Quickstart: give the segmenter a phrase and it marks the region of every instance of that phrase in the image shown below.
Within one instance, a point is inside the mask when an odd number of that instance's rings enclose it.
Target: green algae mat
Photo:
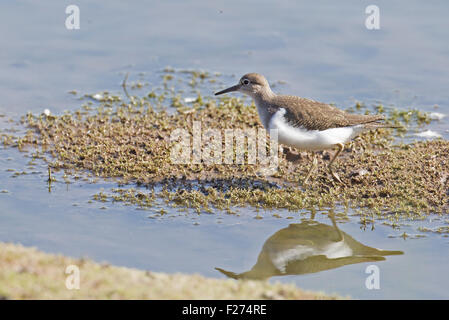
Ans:
[[[158,93],[153,91],[131,96],[128,92],[132,90],[148,91],[144,84],[136,83],[126,86],[126,78],[123,84],[125,95],[113,95],[106,92],[81,96],[79,109],[60,115],[45,113],[38,115],[28,114],[21,119],[21,125],[28,131],[20,136],[1,134],[3,144],[31,152],[33,159],[42,159],[48,163],[49,184],[58,183],[52,173],[62,170],[64,183],[84,176],[94,180],[102,178],[116,182],[117,187],[94,194],[93,199],[100,201],[123,202],[144,208],[152,208],[156,199],[164,199],[171,206],[194,209],[200,212],[212,212],[217,209],[235,214],[238,207],[247,206],[269,209],[287,209],[292,211],[334,208],[353,209],[360,214],[362,221],[383,217],[394,219],[399,217],[418,218],[432,213],[447,214],[449,206],[449,141],[441,139],[426,141],[413,141],[404,137],[415,128],[424,126],[431,121],[428,115],[417,110],[405,110],[387,109],[382,106],[367,107],[359,103],[349,111],[367,113],[374,112],[383,113],[390,124],[401,125],[400,129],[381,129],[365,133],[347,145],[335,164],[335,171],[345,183],[336,183],[327,172],[326,165],[334,151],[319,152],[319,168],[307,185],[301,185],[311,164],[311,156],[300,150],[278,149],[262,129],[255,107],[238,98],[225,97],[217,99],[199,94],[188,102],[180,97],[182,93],[167,89],[167,83],[176,79],[176,72],[166,69],[163,79],[165,91]],[[254,158],[250,151],[257,148],[274,157],[270,173],[266,173],[267,163]],[[198,81],[215,82],[215,76],[208,73],[191,72],[189,85],[194,88]],[[245,150],[237,150],[236,134],[242,134]],[[225,152],[230,146],[232,151],[230,155]]]

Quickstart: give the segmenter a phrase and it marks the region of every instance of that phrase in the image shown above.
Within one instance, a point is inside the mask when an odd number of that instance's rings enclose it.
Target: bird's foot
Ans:
[[[304,180],[302,184],[304,186],[308,184],[309,180],[312,175],[316,170],[318,165],[318,161],[316,157],[316,155],[314,152],[313,156],[313,160],[312,165],[307,174],[305,179]]]
[[[307,176],[302,183],[302,186],[306,186],[308,184],[310,176]]]
[[[344,183],[341,179],[338,174],[333,171],[334,170],[329,169],[329,173],[330,172],[332,176],[335,181],[341,184],[345,184]]]

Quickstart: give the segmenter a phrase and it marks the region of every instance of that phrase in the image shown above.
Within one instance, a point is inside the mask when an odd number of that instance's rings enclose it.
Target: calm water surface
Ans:
[[[130,82],[140,76],[152,86],[161,85],[161,69],[169,65],[178,69],[201,69],[223,73],[224,87],[246,72],[261,72],[272,82],[284,80],[285,84],[274,87],[279,92],[299,95],[348,107],[359,101],[403,108],[409,107],[449,115],[449,3],[435,0],[430,7],[419,1],[378,1],[381,17],[381,30],[371,32],[364,27],[366,1],[346,1],[338,6],[327,1],[297,3],[258,1],[257,6],[236,1],[201,2],[197,1],[171,1],[167,3],[135,1],[131,5],[117,1],[77,1],[81,14],[81,29],[73,32],[65,29],[65,7],[71,3],[56,1],[5,1],[0,4],[0,35],[3,42],[0,58],[0,128],[6,128],[8,118],[17,119],[28,111],[39,113],[46,108],[57,114],[79,107],[80,102],[67,92],[74,89],[84,94],[106,90],[119,92],[124,73],[130,72]],[[226,277],[218,268],[235,277],[268,278],[272,281],[295,282],[299,287],[361,298],[449,298],[447,268],[449,264],[449,238],[432,233],[417,239],[419,226],[435,227],[447,225],[447,217],[432,217],[420,222],[404,221],[398,230],[377,222],[374,229],[361,230],[357,216],[343,222],[337,216],[336,227],[326,214],[318,213],[312,223],[308,214],[300,215],[282,211],[262,212],[264,219],[254,219],[256,212],[251,208],[239,210],[240,216],[230,216],[220,212],[212,214],[188,214],[169,209],[170,214],[162,219],[148,219],[149,212],[118,204],[87,203],[93,193],[112,187],[110,183],[55,184],[49,194],[46,182],[46,167],[40,162],[32,173],[13,178],[10,169],[23,171],[30,159],[13,149],[0,149],[0,189],[9,191],[0,195],[0,241],[11,241],[53,252],[76,256],[84,256],[114,264],[166,272],[198,273],[214,277]],[[380,273],[380,290],[368,290],[365,285],[368,265],[377,265]],[[449,139],[449,120],[445,117],[429,125],[429,129]],[[372,248],[397,251],[388,256]],[[212,93],[216,87],[202,89],[205,96]],[[405,232],[413,236],[405,239],[399,237]],[[271,217],[276,212],[283,218]]]

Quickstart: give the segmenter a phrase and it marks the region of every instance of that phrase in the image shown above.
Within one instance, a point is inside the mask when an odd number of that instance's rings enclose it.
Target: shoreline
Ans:
[[[339,299],[340,297],[319,292],[313,292],[302,290],[291,284],[271,283],[264,281],[207,278],[197,274],[176,274],[159,273],[131,268],[115,266],[104,263],[98,263],[89,259],[68,257],[61,255],[45,253],[33,247],[27,247],[17,244],[0,242],[0,299],[133,299],[159,299],[163,300],[180,299],[210,299],[215,300],[238,299],[296,299],[303,300],[326,299]],[[79,290],[76,282],[77,271],[79,275]]]

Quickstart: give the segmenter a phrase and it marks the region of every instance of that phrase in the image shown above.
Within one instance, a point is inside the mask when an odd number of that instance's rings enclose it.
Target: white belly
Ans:
[[[316,245],[298,245],[288,249],[277,251],[269,252],[272,262],[278,270],[284,273],[288,264],[292,262],[303,261],[311,257],[322,255],[326,256],[329,259],[336,259],[340,258],[349,257],[353,255],[353,251],[346,242],[342,241],[334,242],[330,242],[322,246]]]
[[[362,125],[358,125],[347,127],[337,128],[333,128],[321,131],[317,130],[309,130],[302,128],[294,127],[286,121],[284,116],[286,112],[286,109],[281,108],[273,115],[268,124],[269,130],[277,130],[279,143],[306,150],[320,150],[333,148],[337,144],[341,143],[344,144],[349,141],[365,130]]]

